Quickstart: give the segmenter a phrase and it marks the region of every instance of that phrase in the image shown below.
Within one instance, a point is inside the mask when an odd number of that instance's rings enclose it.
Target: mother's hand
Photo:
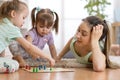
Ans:
[[[103,25],[99,25],[99,23],[97,26],[93,27],[93,29],[91,37],[92,41],[99,41],[100,37],[102,36],[103,30]]]

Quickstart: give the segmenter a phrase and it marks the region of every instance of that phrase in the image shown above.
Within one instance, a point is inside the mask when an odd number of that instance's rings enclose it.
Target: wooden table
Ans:
[[[48,73],[30,73],[26,71],[20,69],[20,70],[14,73],[8,74],[0,74],[0,80],[120,80],[120,69],[107,69],[103,72],[94,72],[92,69],[88,68],[77,68],[76,67],[75,72],[64,72]]]

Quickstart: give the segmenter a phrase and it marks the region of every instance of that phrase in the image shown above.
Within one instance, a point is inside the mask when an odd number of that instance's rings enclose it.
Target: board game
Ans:
[[[32,67],[30,68],[22,68],[23,70],[33,73],[38,73],[39,72],[44,73],[57,72],[74,72],[74,70],[73,69],[65,68],[51,68],[39,69],[39,67]]]

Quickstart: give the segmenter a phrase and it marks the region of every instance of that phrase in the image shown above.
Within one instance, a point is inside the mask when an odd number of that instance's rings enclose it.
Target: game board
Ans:
[[[36,67],[31,67],[30,69],[22,68],[24,70],[32,73],[36,73],[40,72],[43,73],[56,72],[74,72],[74,70],[73,69],[65,68],[54,68],[50,69],[52,68],[40,69],[40,70]]]

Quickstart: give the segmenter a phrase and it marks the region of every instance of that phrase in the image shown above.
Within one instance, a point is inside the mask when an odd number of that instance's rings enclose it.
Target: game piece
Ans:
[[[28,66],[26,64],[25,68],[28,69]]]
[[[43,69],[42,68],[42,65],[39,65],[39,70]]]
[[[46,73],[53,72],[74,72],[74,70],[69,68],[50,68],[52,67],[44,69],[42,69],[44,68],[40,69],[39,70],[40,66],[38,67],[31,67],[31,69],[30,70],[25,68],[21,68],[24,70],[32,73],[37,73],[42,72],[40,73],[45,73],[48,72]]]
[[[46,67],[44,64],[44,69],[45,71]]]
[[[7,66],[6,71],[5,73],[9,73],[9,68]]]
[[[38,72],[38,67],[36,67],[36,72]]]
[[[26,69],[29,69],[30,71],[31,66],[27,65],[23,67]]]
[[[34,66],[33,71],[34,72],[36,72],[36,68]]]
[[[50,71],[52,71],[52,67],[50,67]]]

